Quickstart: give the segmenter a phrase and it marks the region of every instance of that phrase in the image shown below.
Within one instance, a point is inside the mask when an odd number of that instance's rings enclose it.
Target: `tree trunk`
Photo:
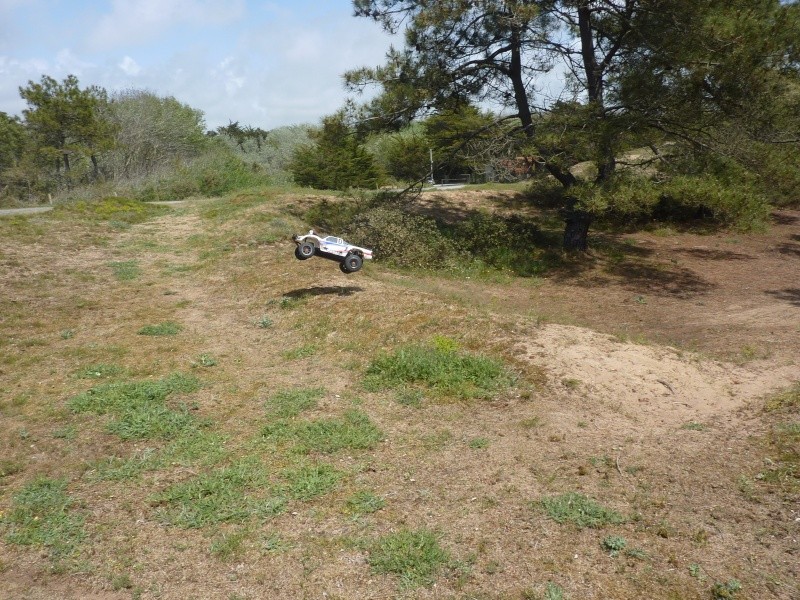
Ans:
[[[588,248],[588,233],[593,217],[590,213],[578,210],[572,210],[565,220],[565,227],[563,241],[563,249],[569,251],[580,251],[585,252]]]

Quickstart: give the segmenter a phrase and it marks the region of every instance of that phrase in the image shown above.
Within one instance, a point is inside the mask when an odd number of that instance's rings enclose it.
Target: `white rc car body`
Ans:
[[[341,238],[334,236],[321,237],[311,230],[305,235],[295,234],[292,238],[296,245],[295,255],[298,259],[305,260],[316,255],[339,262],[341,270],[346,273],[352,273],[361,269],[364,260],[373,259],[373,251],[369,249],[350,244]]]

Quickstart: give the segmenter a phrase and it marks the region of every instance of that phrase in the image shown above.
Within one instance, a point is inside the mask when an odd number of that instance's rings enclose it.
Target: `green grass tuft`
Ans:
[[[279,391],[268,398],[265,403],[265,407],[268,415],[272,417],[283,418],[295,417],[303,411],[316,407],[318,399],[325,395],[325,388],[299,388],[301,389],[285,390]]]
[[[571,523],[580,528],[597,528],[612,524],[620,524],[626,521],[624,517],[615,511],[606,508],[582,494],[574,493],[567,493],[558,496],[542,499],[539,504],[544,510],[548,517],[560,524]]]
[[[62,479],[39,478],[24,487],[21,491],[14,496],[12,506],[8,514],[0,521],[7,532],[5,539],[8,543],[48,548],[52,557],[64,557],[73,554],[85,536],[83,527],[84,521],[82,516],[74,514],[71,510],[73,502],[66,492],[67,482]]]
[[[303,453],[316,452],[330,454],[344,449],[355,450],[371,449],[382,439],[383,433],[373,424],[365,413],[357,410],[349,410],[341,417],[337,417],[297,423],[289,423],[282,421],[270,424],[263,428],[262,434],[265,439],[281,442],[294,442],[296,451]]]
[[[183,327],[178,323],[169,321],[154,325],[146,325],[139,329],[137,333],[140,335],[153,336],[169,336],[176,335],[182,331]]]
[[[366,372],[365,385],[371,391],[389,388],[401,388],[409,385],[422,384],[440,395],[464,399],[486,398],[513,384],[513,378],[499,361],[486,357],[467,354],[438,346],[411,345],[398,349],[394,353],[381,355],[371,363]]]
[[[166,522],[184,528],[197,528],[224,522],[242,523],[252,518],[266,519],[285,511],[286,500],[281,493],[270,485],[268,473],[263,464],[256,459],[244,459],[232,465],[201,475],[186,482],[174,485],[163,492],[152,497],[151,502],[161,507],[160,515]]]
[[[441,568],[451,561],[447,551],[441,548],[434,533],[426,529],[412,530],[404,529],[378,539],[370,546],[368,561],[374,573],[397,575],[400,579],[402,587],[431,586]]]
[[[129,281],[137,279],[141,275],[141,271],[136,260],[130,260],[126,261],[117,261],[109,263],[115,278],[119,281]]]
[[[346,509],[349,514],[356,516],[373,513],[382,509],[385,505],[385,500],[371,492],[365,490],[357,493],[347,499],[346,505]]]
[[[103,363],[100,363],[87,366],[75,373],[75,377],[82,379],[107,379],[122,375],[125,373],[125,369],[119,365]]]
[[[337,488],[342,477],[342,473],[328,464],[321,463],[294,469],[287,469],[283,471],[282,476],[286,482],[286,490],[293,499],[304,501],[329,493]]]
[[[172,393],[189,393],[197,390],[200,386],[197,379],[179,374],[173,374],[161,380],[102,384],[68,400],[68,407],[75,413],[90,412],[100,415],[111,414],[114,418],[107,426],[108,430],[124,439],[144,439],[151,438],[172,439],[182,432],[196,428],[203,425],[183,404],[177,410],[167,407],[165,401]]]

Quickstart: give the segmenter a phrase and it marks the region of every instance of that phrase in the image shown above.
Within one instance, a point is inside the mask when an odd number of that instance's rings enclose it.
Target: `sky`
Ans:
[[[97,84],[110,92],[143,88],[163,96],[171,96],[203,112],[208,130],[234,121],[267,130],[286,125],[316,123],[342,106],[346,96],[341,75],[352,68],[380,65],[391,44],[402,45],[402,39],[389,37],[375,22],[353,17],[351,0],[0,0],[0,111],[19,116],[26,105],[19,95],[19,87],[48,75],[60,81],[69,74],[77,76],[82,88]]]

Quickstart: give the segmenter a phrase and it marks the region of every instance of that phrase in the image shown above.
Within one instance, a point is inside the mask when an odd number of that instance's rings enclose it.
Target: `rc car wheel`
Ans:
[[[308,242],[304,242],[298,246],[295,253],[297,258],[301,260],[305,260],[312,257],[315,252],[315,246]]]
[[[349,272],[356,272],[360,270],[362,266],[363,261],[360,255],[354,254],[348,254],[345,258],[342,264],[346,267]]]
[[[339,265],[342,272],[346,274],[349,274],[350,272],[344,262],[341,262]]]

